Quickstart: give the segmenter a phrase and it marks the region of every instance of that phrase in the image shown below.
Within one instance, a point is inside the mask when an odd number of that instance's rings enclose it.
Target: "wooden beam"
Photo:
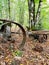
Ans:
[[[49,35],[49,31],[47,30],[48,31],[42,30],[38,30],[40,31],[32,31],[27,33],[30,34],[35,34],[42,35],[46,34]]]

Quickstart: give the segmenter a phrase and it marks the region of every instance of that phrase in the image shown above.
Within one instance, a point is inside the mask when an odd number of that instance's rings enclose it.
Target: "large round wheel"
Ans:
[[[10,35],[11,35],[10,39],[13,41],[10,42],[15,44],[16,47],[17,45],[19,49],[22,50],[24,46],[26,39],[26,33],[23,27],[19,24],[15,22],[8,20],[0,19],[0,21],[5,22],[1,25],[4,26],[6,26],[5,28],[7,27],[7,30],[9,28],[7,26],[8,26],[8,24],[11,24],[10,28]],[[7,36],[9,32],[9,31],[7,31]]]

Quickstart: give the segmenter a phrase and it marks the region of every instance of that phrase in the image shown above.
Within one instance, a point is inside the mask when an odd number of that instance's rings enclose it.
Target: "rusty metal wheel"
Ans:
[[[11,24],[10,29],[11,35],[11,39],[15,39],[14,40],[13,42],[10,43],[14,43],[15,40],[15,44],[19,46],[18,48],[21,50],[23,49],[26,39],[26,33],[24,29],[20,24],[9,20],[1,19],[0,20],[1,21],[5,23],[1,25],[4,26],[8,26],[8,24]]]

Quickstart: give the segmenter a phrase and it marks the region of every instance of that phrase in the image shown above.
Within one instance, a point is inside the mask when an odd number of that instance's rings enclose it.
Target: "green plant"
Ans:
[[[20,56],[21,57],[23,53],[22,51],[17,50],[13,52],[15,56]]]

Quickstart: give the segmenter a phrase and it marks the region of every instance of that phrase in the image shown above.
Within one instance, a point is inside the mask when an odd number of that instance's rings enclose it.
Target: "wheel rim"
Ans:
[[[20,41],[19,49],[22,50],[24,46],[26,39],[26,33],[23,27],[19,24],[15,22],[7,20],[1,19],[0,20],[1,21],[6,22],[2,25],[7,25],[9,23],[16,25],[16,27],[18,26],[19,27],[21,31],[23,36],[22,41],[21,43]],[[11,34],[14,34],[15,32],[16,31],[13,32],[12,30]],[[18,32],[17,34],[19,34]],[[17,29],[18,29],[19,28],[17,28]],[[21,33],[20,32],[20,34],[21,34]]]

